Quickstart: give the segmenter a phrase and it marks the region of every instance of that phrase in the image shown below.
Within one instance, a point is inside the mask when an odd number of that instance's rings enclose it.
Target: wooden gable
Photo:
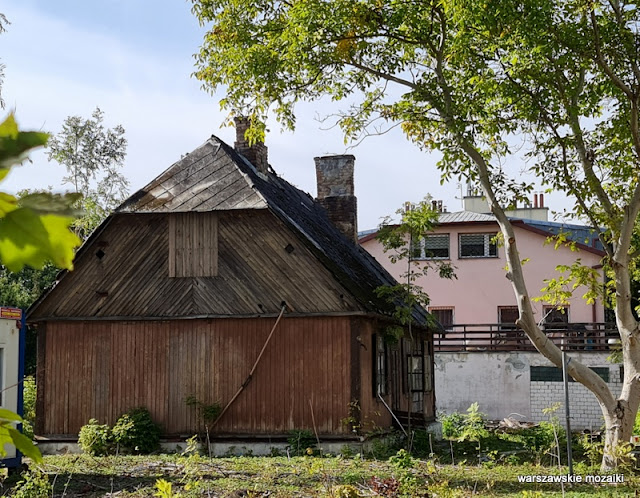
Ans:
[[[229,316],[250,316],[278,312],[285,300],[291,313],[343,313],[364,310],[301,241],[299,237],[267,210],[202,213],[193,213],[189,215],[197,226],[217,227],[217,236],[205,238],[210,250],[199,249],[181,254],[184,265],[182,271],[215,262],[217,276],[180,277],[175,260],[176,253],[170,258],[170,218],[176,214],[117,214],[76,260],[74,271],[67,274],[33,310],[29,319],[34,322],[51,318],[93,318],[123,317],[136,318]],[[175,277],[169,276],[173,259]]]

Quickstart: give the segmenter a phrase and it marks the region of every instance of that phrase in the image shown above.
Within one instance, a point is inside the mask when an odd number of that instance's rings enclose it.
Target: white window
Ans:
[[[449,240],[449,234],[430,234],[424,236],[413,245],[412,257],[415,259],[450,259]]]
[[[496,233],[486,233],[484,234],[460,234],[459,239],[459,258],[480,258],[497,257],[497,245],[495,241]]]

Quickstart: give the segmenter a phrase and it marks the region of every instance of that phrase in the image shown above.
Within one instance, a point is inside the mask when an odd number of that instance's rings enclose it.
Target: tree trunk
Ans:
[[[588,389],[595,395],[601,407],[605,422],[605,451],[602,464],[603,471],[616,468],[619,462],[621,444],[629,441],[640,400],[640,325],[632,314],[629,266],[629,254],[634,226],[640,211],[640,184],[632,195],[632,202],[624,209],[618,228],[618,237],[613,241],[614,251],[608,251],[615,276],[616,298],[616,322],[620,334],[623,354],[624,376],[623,388],[619,398],[615,398],[605,381],[591,369],[577,361],[570,359],[567,368],[569,375]],[[518,304],[519,318],[515,323],[523,330],[537,350],[557,367],[562,368],[562,351],[545,335],[536,322],[524,276],[513,227],[504,210],[500,205],[492,185],[489,165],[479,149],[463,134],[458,131],[451,110],[453,101],[442,68],[440,64],[436,68],[444,99],[444,106],[439,106],[437,101],[432,103],[442,117],[447,127],[454,135],[458,144],[476,167],[477,176],[491,211],[495,216],[503,237],[508,270],[506,277],[510,280]],[[603,199],[613,213],[605,193],[601,188]]]
[[[605,422],[605,451],[602,463],[602,470],[610,470],[617,467],[620,454],[620,443],[629,441],[640,397],[639,383],[637,374],[640,367],[640,350],[638,346],[638,326],[636,321],[629,319],[629,314],[620,310],[626,305],[630,310],[628,295],[621,292],[628,287],[628,274],[623,273],[627,267],[623,264],[616,268],[617,293],[616,312],[618,327],[621,334],[625,371],[625,377],[620,399],[616,399],[603,379],[592,370],[578,361],[570,359],[567,368],[569,375],[589,389],[596,397],[601,407]],[[523,272],[513,227],[497,200],[490,181],[488,166],[483,158],[470,144],[462,142],[462,147],[478,167],[480,184],[483,188],[491,210],[495,216],[504,239],[505,254],[508,266],[507,277],[511,282],[517,301],[520,315],[516,323],[525,333],[538,351],[557,367],[562,368],[562,352],[546,335],[540,328],[535,319]],[[625,326],[633,324],[630,328]]]

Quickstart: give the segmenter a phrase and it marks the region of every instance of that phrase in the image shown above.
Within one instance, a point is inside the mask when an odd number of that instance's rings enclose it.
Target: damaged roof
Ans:
[[[164,172],[121,204],[110,218],[122,213],[151,213],[224,211],[235,210],[268,209],[287,225],[346,289],[350,292],[367,311],[390,316],[394,308],[385,298],[380,298],[376,293],[377,287],[398,285],[396,280],[366,251],[343,235],[329,219],[325,210],[308,194],[293,186],[274,172],[263,173],[258,171],[247,159],[217,137],[212,136],[205,143],[175,163]],[[435,329],[439,328],[437,322],[422,307],[414,307],[412,315],[417,324]],[[91,243],[92,236],[79,251]]]

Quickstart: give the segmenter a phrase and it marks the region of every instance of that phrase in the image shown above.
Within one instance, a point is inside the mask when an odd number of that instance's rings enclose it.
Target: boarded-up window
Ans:
[[[169,277],[212,277],[218,274],[218,221],[216,213],[174,213],[169,216]]]
[[[428,311],[432,314],[437,321],[441,324],[446,331],[451,331],[454,323],[454,308],[450,307],[429,307]]]
[[[372,340],[374,347],[374,355],[373,359],[375,368],[373,388],[374,388],[373,396],[377,397],[378,394],[383,395],[387,395],[387,371],[386,350],[386,346],[384,338],[382,334],[372,334]]]
[[[431,344],[427,341],[423,341],[424,365],[424,391],[428,392],[432,391],[433,387],[432,354],[432,349]]]

